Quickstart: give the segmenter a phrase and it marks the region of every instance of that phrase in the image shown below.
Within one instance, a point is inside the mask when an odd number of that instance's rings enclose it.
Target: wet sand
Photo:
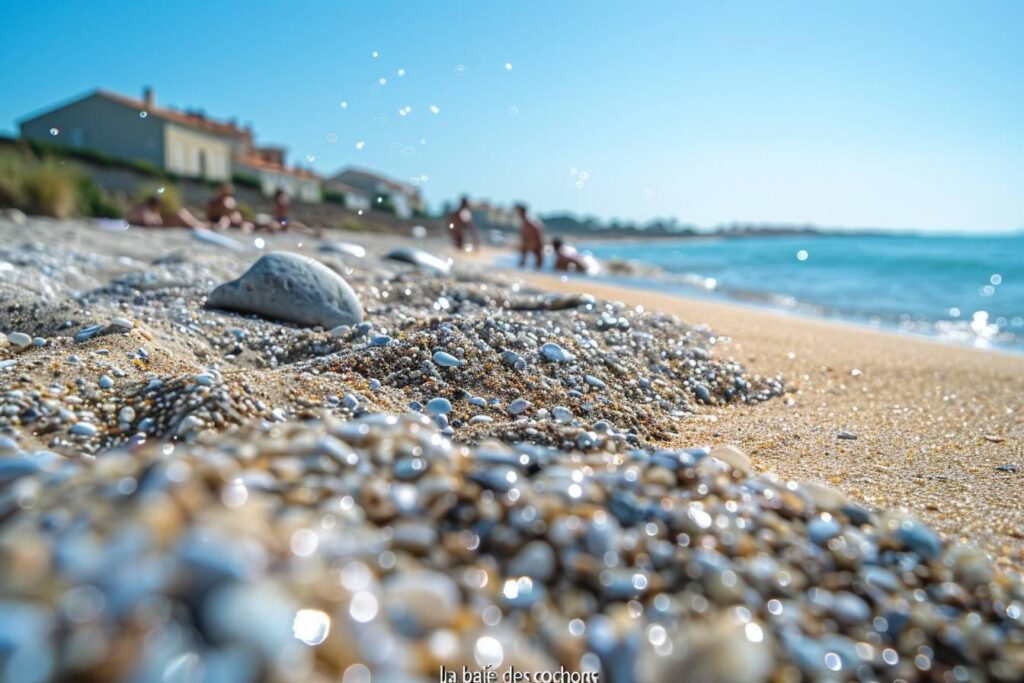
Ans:
[[[749,406],[709,409],[710,417],[687,419],[679,425],[680,444],[733,442],[751,454],[756,467],[796,480],[821,480],[873,508],[905,507],[947,535],[977,543],[1002,564],[1024,566],[1024,503],[1019,495],[1023,473],[997,470],[1003,465],[1024,465],[1024,356],[955,346],[857,326],[785,315],[732,304],[704,301],[587,281],[530,273],[524,280],[542,289],[584,293],[676,315],[686,321],[706,324],[732,341],[717,349],[745,365],[751,373],[783,374],[789,391],[786,398]],[[855,435],[856,439],[839,438],[840,431]]]

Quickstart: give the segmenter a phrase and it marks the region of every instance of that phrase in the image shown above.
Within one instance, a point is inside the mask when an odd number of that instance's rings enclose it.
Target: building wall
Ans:
[[[272,196],[278,189],[282,189],[292,198],[307,202],[321,202],[321,186],[320,181],[314,178],[305,178],[261,168],[252,167],[236,161],[236,167],[239,172],[259,179],[261,192],[265,196]]]
[[[165,167],[170,171],[187,177],[201,177],[213,180],[229,180],[231,176],[231,143],[220,137],[168,122],[165,126],[164,135],[164,146],[166,153]]]
[[[52,111],[24,121],[20,125],[21,137],[79,149],[93,149],[120,159],[146,161],[162,167],[164,163],[164,122],[153,116],[141,117],[139,111],[97,95],[93,95]],[[54,136],[50,129],[55,129],[59,132]]]

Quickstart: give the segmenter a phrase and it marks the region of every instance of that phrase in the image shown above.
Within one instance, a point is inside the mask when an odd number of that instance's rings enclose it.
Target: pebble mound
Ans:
[[[8,440],[0,442],[0,608],[5,655],[0,668],[4,680],[161,680],[187,666],[212,681],[434,681],[440,666],[596,673],[610,683],[669,683],[686,671],[697,680],[742,683],[770,680],[1020,680],[1024,673],[1024,586],[969,546],[943,542],[926,526],[896,511],[869,512],[821,485],[788,482],[750,471],[750,461],[736,449],[638,450],[624,447],[589,454],[486,441],[475,448],[452,445],[424,415],[375,416],[247,427],[237,433],[108,453],[85,461],[45,451],[24,452]]]
[[[27,243],[0,250],[0,259],[19,263],[18,286],[45,281],[61,296],[33,297],[22,291],[0,315],[0,332],[36,337],[46,347],[0,344],[0,429],[26,447],[92,454],[132,441],[189,438],[205,430],[224,431],[254,417],[275,422],[307,418],[324,410],[348,417],[370,412],[425,411],[430,400],[443,397],[453,407],[437,424],[446,435],[471,443],[487,439],[526,440],[567,449],[598,450],[615,441],[639,447],[677,442],[687,419],[716,406],[742,405],[784,394],[782,378],[751,375],[738,363],[716,357],[717,337],[705,328],[586,296],[545,294],[521,289],[500,275],[469,270],[438,278],[375,258],[323,257],[324,266],[348,280],[366,309],[366,321],[319,330],[203,307],[204,299],[239,268],[235,256],[176,250],[149,263]],[[95,425],[95,432],[72,431],[79,421]],[[213,379],[204,385],[194,378],[211,372]],[[562,362],[549,360],[554,345]],[[126,407],[134,419],[119,419]],[[68,290],[72,281],[82,292]]]

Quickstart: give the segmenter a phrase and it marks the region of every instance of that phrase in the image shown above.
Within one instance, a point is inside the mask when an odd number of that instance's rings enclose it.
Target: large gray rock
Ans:
[[[292,322],[305,326],[319,326],[328,329],[341,325],[353,325],[363,320],[363,311],[356,293],[340,275],[312,258],[289,252],[271,252],[261,257],[239,279],[220,285],[209,295],[206,306],[256,314],[262,317]]]
[[[423,270],[429,271],[439,275],[447,275],[450,271],[450,264],[445,260],[421,249],[413,247],[400,247],[392,250],[387,254],[386,258],[392,260],[408,263],[416,266]]]

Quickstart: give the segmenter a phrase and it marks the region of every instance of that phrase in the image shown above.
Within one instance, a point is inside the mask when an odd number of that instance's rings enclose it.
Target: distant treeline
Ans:
[[[616,220],[604,221],[592,216],[579,217],[571,214],[562,213],[542,216],[547,229],[557,233],[613,236],[622,235],[635,235],[673,237],[702,236],[711,235],[720,236],[773,235],[800,235],[817,234],[823,231],[818,227],[813,225],[800,225],[745,223],[734,223],[721,225],[708,229],[680,222],[675,218],[657,219],[644,223]]]

